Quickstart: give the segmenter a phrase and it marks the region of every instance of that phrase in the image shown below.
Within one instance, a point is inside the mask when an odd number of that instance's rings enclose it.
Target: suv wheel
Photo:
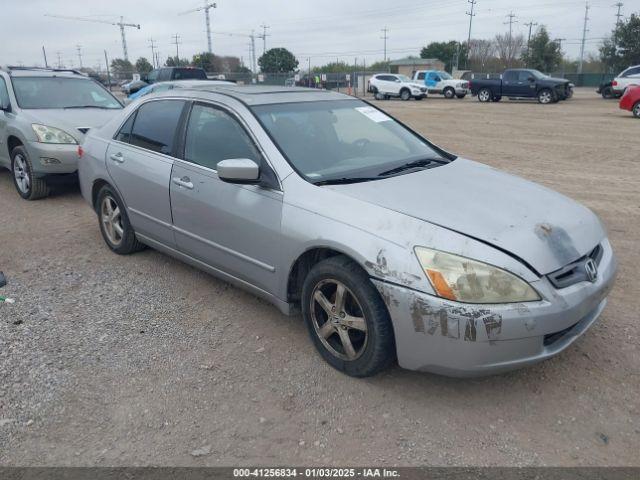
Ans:
[[[403,89],[400,94],[400,98],[404,101],[407,101],[411,99],[411,92],[407,89]]]
[[[455,92],[453,88],[449,87],[448,87],[444,89],[443,93],[445,98],[449,99],[453,99],[455,96]]]
[[[98,193],[96,205],[96,212],[98,216],[101,233],[105,242],[111,250],[118,254],[123,255],[129,254],[143,249],[144,245],[136,239],[135,233],[130,223],[123,203],[110,185],[105,185]]]
[[[334,368],[354,377],[364,377],[376,374],[391,364],[395,358],[395,342],[390,318],[387,309],[378,292],[365,272],[353,261],[345,256],[339,255],[325,260],[314,266],[305,279],[302,291],[302,311],[309,333],[316,348],[324,359]]]
[[[11,167],[13,175],[14,184],[18,192],[23,199],[30,200],[36,200],[48,196],[50,191],[48,186],[44,180],[34,176],[32,164],[24,147],[19,146],[12,149],[12,162]]]
[[[635,118],[640,118],[640,101],[638,101],[634,106],[632,111]]]

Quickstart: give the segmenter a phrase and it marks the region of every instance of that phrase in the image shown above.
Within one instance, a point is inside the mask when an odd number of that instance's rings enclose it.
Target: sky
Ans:
[[[466,41],[469,27],[470,0],[216,0],[217,8],[211,10],[214,54],[239,56],[251,68],[249,34],[263,34],[262,25],[267,25],[266,48],[285,47],[295,54],[301,65],[317,66],[336,60],[369,64],[383,59],[383,29],[388,28],[387,55],[393,59],[419,54],[420,48],[430,42],[454,40]],[[140,24],[140,29],[127,27],[125,31],[130,61],[143,56],[151,60],[151,38],[163,59],[176,54],[173,36],[178,35],[180,57],[189,57],[207,49],[204,11],[186,12],[203,6],[205,0],[0,0],[0,65],[44,65],[42,46],[46,48],[49,64],[57,65],[59,54],[62,65],[79,68],[78,44],[84,67],[104,66],[104,49],[110,59],[123,56],[119,27],[110,24],[53,18],[44,14],[80,17],[104,21],[117,21],[123,15],[125,23]],[[513,33],[528,35],[528,22],[545,25],[553,38],[563,38],[562,47],[567,57],[579,57],[585,10],[584,0],[477,0],[474,6],[472,38],[492,38],[495,34],[509,32],[508,14],[514,13]],[[608,36],[616,22],[617,2],[623,1],[621,12],[624,17],[640,12],[640,0],[591,0],[589,9],[585,51],[595,53],[603,37]],[[257,57],[263,53],[263,38],[255,38]]]

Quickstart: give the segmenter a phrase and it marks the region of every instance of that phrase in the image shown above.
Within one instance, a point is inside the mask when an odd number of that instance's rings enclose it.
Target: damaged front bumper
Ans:
[[[426,371],[455,377],[472,377],[504,372],[542,361],[563,351],[594,323],[606,305],[606,298],[614,283],[616,271],[616,261],[609,243],[606,239],[602,244],[604,251],[598,269],[598,276],[594,282],[583,282],[561,289],[555,289],[545,277],[531,283],[543,297],[540,301],[515,304],[467,304],[450,301],[408,288],[378,280],[373,280],[386,303],[393,323],[398,360],[401,367],[413,370]]]

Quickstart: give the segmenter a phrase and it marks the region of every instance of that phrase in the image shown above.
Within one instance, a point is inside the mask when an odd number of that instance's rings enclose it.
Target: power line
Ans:
[[[584,52],[586,37],[586,33],[588,32],[587,25],[589,19],[588,17],[589,5],[588,0],[585,4],[585,9],[584,20],[582,40],[581,42],[580,57],[577,73],[580,74],[582,73],[584,56]]]

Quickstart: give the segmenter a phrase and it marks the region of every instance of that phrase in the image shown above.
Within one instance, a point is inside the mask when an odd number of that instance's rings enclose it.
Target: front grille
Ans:
[[[572,329],[576,326],[578,322],[560,331],[545,335],[543,338],[543,344],[545,347],[551,345],[563,337]]]
[[[558,270],[547,275],[547,277],[556,289],[562,289],[583,281],[590,281],[585,266],[585,262],[589,259],[593,260],[598,267],[604,253],[602,245],[597,245],[590,253]]]

